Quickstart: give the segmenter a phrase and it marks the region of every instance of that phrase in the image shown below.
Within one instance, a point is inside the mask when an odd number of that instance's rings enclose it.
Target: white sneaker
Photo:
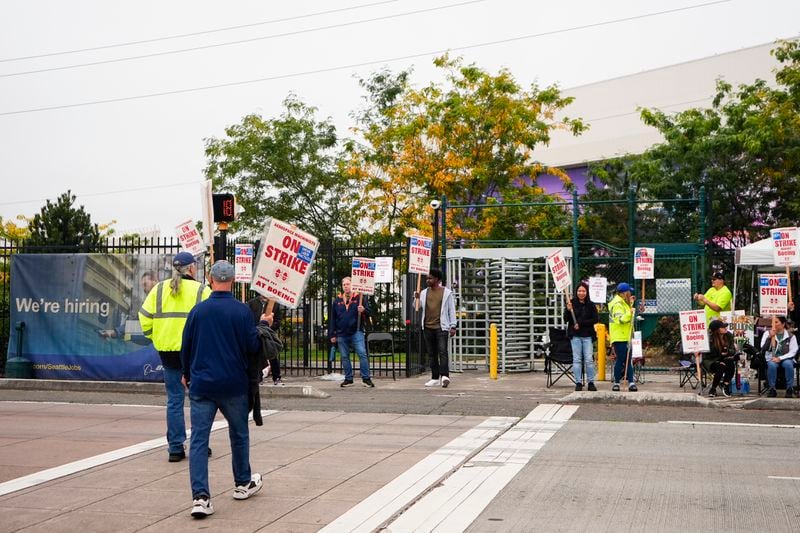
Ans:
[[[257,492],[262,488],[262,477],[260,473],[252,474],[250,483],[246,485],[237,485],[233,492],[233,498],[239,500],[244,500],[255,494]]]
[[[207,497],[201,497],[197,499],[194,499],[191,511],[191,515],[195,518],[204,518],[214,513],[214,510],[209,498]]]
[[[440,379],[432,379],[428,381],[427,381],[424,386],[426,387],[430,387],[439,386],[440,384]]]
[[[441,379],[441,385],[443,388],[447,388],[450,382],[450,378],[446,376],[443,376]]]

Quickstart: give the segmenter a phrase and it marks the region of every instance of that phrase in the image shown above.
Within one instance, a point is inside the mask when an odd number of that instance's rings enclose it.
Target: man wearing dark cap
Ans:
[[[723,272],[717,271],[712,274],[712,287],[704,294],[697,293],[693,296],[700,306],[704,306],[706,316],[707,326],[714,319],[719,317],[721,312],[726,312],[731,311],[732,294],[725,284],[725,278]]]
[[[261,343],[249,308],[234,298],[231,291],[234,278],[234,266],[226,260],[215,262],[210,271],[213,291],[208,299],[194,307],[189,314],[183,333],[181,356],[183,367],[183,382],[189,390],[192,430],[190,446],[190,479],[193,503],[191,515],[197,519],[213,514],[208,476],[208,456],[204,452],[208,447],[211,429],[218,409],[228,422],[228,433],[231,447],[234,484],[233,499],[245,500],[262,488],[262,475],[252,472],[249,457],[248,399],[249,395],[248,356],[261,350]],[[266,315],[262,315],[261,320],[266,322]]]
[[[173,273],[171,279],[159,282],[150,290],[139,312],[139,318],[144,336],[151,339],[161,359],[168,405],[166,410],[169,462],[178,462],[185,458],[185,447],[186,433],[184,413],[185,390],[181,382],[181,369],[180,352],[182,345],[182,335],[188,314],[197,303],[209,297],[211,289],[195,280],[197,270],[194,257],[189,252],[180,252],[172,259]]]
[[[620,380],[626,375],[628,382],[628,391],[633,392],[638,391],[633,371],[632,361],[628,354],[633,326],[635,296],[633,296],[633,289],[628,283],[622,282],[617,287],[616,294],[608,304],[609,316],[609,336],[615,356],[613,391],[620,391]]]

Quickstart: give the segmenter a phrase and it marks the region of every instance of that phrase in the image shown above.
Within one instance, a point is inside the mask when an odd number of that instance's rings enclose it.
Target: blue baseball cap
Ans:
[[[632,286],[625,282],[623,282],[618,284],[617,288],[617,292],[628,292],[634,293],[634,290]]]
[[[174,256],[172,263],[175,268],[183,267],[194,264],[195,262],[194,256],[188,252],[180,252]]]

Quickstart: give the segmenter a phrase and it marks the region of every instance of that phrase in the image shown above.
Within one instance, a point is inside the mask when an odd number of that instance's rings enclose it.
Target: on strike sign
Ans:
[[[205,250],[201,237],[194,225],[193,221],[190,219],[176,226],[176,231],[181,247],[186,251],[195,256],[201,255]]]
[[[432,239],[428,237],[418,236],[410,236],[409,261],[409,272],[414,273],[428,275],[430,270],[430,266],[432,245]]]
[[[252,278],[253,252],[253,244],[235,244],[235,282],[250,282]]]
[[[571,286],[571,278],[567,263],[564,258],[562,250],[557,250],[557,251],[549,255],[547,259],[555,284],[557,291],[560,292],[568,291]]]
[[[655,248],[648,248],[640,247],[635,249],[634,256],[634,270],[633,279],[654,279],[654,266]]]
[[[356,257],[352,259],[351,278],[351,287],[354,292],[370,295],[374,294],[375,288],[375,284],[376,264],[375,259]]]
[[[760,312],[761,316],[778,315],[786,315],[788,306],[788,277],[784,274],[759,274],[759,298]]]
[[[266,223],[261,239],[262,243],[258,253],[251,286],[252,290],[292,309],[296,309],[299,305],[311,272],[311,266],[315,258],[319,243],[316,237],[282,221],[271,219]]]
[[[699,309],[697,310],[681,311],[679,314],[680,322],[682,347],[684,353],[709,352],[709,343],[706,325],[705,309]]]
[[[786,227],[786,228],[771,229],[771,236],[774,244],[773,253],[774,266],[792,266],[800,263],[800,250],[798,247],[798,227]]]

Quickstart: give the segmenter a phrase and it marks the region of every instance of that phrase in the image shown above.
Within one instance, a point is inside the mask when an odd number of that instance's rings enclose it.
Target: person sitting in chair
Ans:
[[[702,363],[708,373],[713,374],[713,380],[708,396],[714,398],[717,394],[717,387],[723,382],[722,392],[724,396],[729,396],[731,392],[731,380],[735,372],[737,357],[733,334],[727,331],[727,324],[720,320],[716,319],[711,321],[709,325],[710,339],[710,353],[704,356]]]
[[[793,393],[794,377],[794,358],[798,350],[797,338],[786,330],[786,316],[772,316],[772,328],[764,333],[762,337],[761,347],[765,352],[765,357],[767,365],[768,397],[777,397],[776,384],[778,368],[783,368],[786,381],[786,397],[791,398]]]

